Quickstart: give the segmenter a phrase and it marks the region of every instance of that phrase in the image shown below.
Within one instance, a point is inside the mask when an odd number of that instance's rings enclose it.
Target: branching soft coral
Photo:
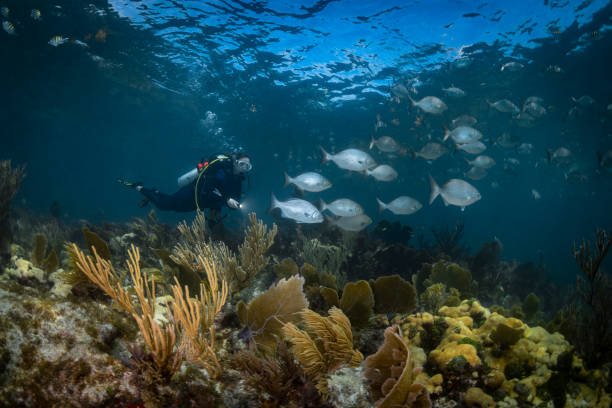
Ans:
[[[283,326],[283,333],[292,344],[292,351],[302,366],[307,377],[314,382],[323,396],[327,396],[327,375],[346,365],[357,367],[363,359],[363,355],[357,350],[353,350],[353,340],[350,321],[344,313],[338,308],[332,307],[327,318],[309,309],[305,309],[300,313],[307,330],[301,330],[292,323],[288,323]]]
[[[579,318],[574,321],[579,326],[571,330],[578,338],[571,339],[590,366],[598,366],[611,360],[612,356],[612,299],[610,295],[612,288],[612,281],[601,269],[601,264],[612,246],[612,237],[608,236],[605,231],[597,230],[594,251],[590,242],[583,240],[579,247],[574,246],[573,255],[585,277],[577,276],[577,289],[586,308],[585,310],[579,310]]]
[[[155,319],[156,297],[156,289],[155,280],[147,280],[140,268],[140,253],[132,244],[127,264],[137,301],[133,300],[128,290],[122,286],[119,278],[110,262],[101,258],[93,247],[93,256],[85,256],[81,250],[73,244],[73,250],[77,259],[77,267],[93,282],[112,298],[134,318],[150,352],[156,369],[162,378],[170,378],[180,367],[183,361],[190,361],[203,366],[213,378],[220,373],[220,367],[216,356],[214,339],[215,335],[213,321],[227,300],[228,284],[218,272],[216,265],[202,258],[198,258],[199,265],[206,275],[207,282],[200,284],[200,297],[191,298],[187,287],[182,288],[177,282],[172,288],[173,297],[170,322],[161,324]]]

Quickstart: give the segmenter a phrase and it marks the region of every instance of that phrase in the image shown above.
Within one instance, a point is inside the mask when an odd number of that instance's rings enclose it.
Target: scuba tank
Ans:
[[[198,175],[200,169],[197,167],[178,177],[177,182],[179,186],[181,188],[193,182],[197,179]]]

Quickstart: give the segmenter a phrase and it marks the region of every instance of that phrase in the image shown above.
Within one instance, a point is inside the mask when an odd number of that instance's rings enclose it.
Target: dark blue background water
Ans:
[[[466,112],[478,118],[488,146],[486,153],[498,162],[485,179],[473,182],[484,198],[463,212],[457,207],[444,207],[439,199],[430,206],[428,173],[441,183],[468,170],[463,154],[447,155],[432,164],[406,157],[391,158],[374,150],[376,160],[396,167],[401,177],[393,183],[381,183],[339,170],[331,162],[320,169],[335,185],[321,194],[308,194],[308,199],[349,197],[362,203],[374,222],[383,219],[399,220],[426,235],[431,227],[466,222],[466,243],[474,249],[496,236],[504,243],[506,258],[544,261],[558,281],[572,281],[576,268],[570,253],[572,242],[592,235],[596,227],[611,229],[612,174],[597,168],[596,153],[612,149],[612,81],[610,76],[612,7],[604,1],[485,2],[374,2],[342,1],[296,2],[152,2],[4,1],[17,35],[0,32],[1,78],[1,157],[27,164],[28,174],[16,203],[43,213],[57,199],[66,218],[123,221],[150,211],[138,208],[139,195],[115,183],[116,177],[140,181],[171,193],[176,187],[176,178],[211,152],[243,149],[251,154],[254,166],[245,200],[246,207],[271,222],[266,212],[271,191],[283,200],[292,192],[282,188],[284,170],[292,175],[319,168],[319,144],[334,152],[349,147],[367,149],[377,114],[389,125],[376,135],[389,134],[406,146],[420,148],[429,136],[440,141],[443,124]],[[426,95],[444,96],[440,89],[454,84],[469,93],[463,100],[444,98],[450,108],[441,118],[425,114],[422,126],[413,125],[420,111],[389,101],[391,84],[399,82],[414,88],[416,99]],[[489,110],[485,100],[511,99],[517,105],[533,94],[542,97],[549,112],[531,128],[520,128],[506,115]],[[566,182],[563,169],[547,163],[545,150],[568,147],[588,180],[580,185]],[[375,195],[386,201],[405,193],[424,203],[423,209],[412,216],[377,215]],[[535,147],[529,156],[491,144],[502,132],[511,132]],[[596,106],[568,119],[573,97],[587,94],[596,99]],[[69,42],[55,49],[46,43],[56,34],[85,42],[87,47]],[[501,64],[514,60],[526,65],[519,73],[500,72]],[[504,158],[517,158],[522,163],[516,172],[503,171]],[[229,224],[240,225],[247,211],[233,213]],[[157,213],[162,221],[175,222],[186,216]],[[34,22],[29,16],[31,7],[41,9],[43,20]],[[472,61],[467,68],[456,68],[456,59]],[[100,29],[107,33],[103,42],[94,39]],[[563,73],[548,72],[551,65],[562,67]],[[543,198],[534,201],[531,190],[536,189]],[[205,121],[209,111],[217,115],[214,121]]]

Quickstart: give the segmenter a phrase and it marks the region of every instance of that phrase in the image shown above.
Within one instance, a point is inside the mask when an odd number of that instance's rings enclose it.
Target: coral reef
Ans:
[[[427,388],[422,384],[415,381],[415,377],[420,373],[421,367],[417,366],[410,350],[403,339],[399,327],[395,325],[385,329],[385,341],[376,353],[366,358],[365,363],[365,376],[370,382],[370,389],[377,408],[406,407],[431,407],[431,402]]]
[[[281,331],[292,345],[291,350],[301,365],[308,379],[314,383],[323,396],[327,398],[328,393],[327,376],[346,364],[353,367],[359,366],[364,356],[357,350],[353,350],[353,339],[350,322],[340,309],[333,307],[329,310],[329,317],[324,317],[313,311],[306,309],[302,311],[301,316],[306,330],[300,329],[292,323],[286,323]]]
[[[277,284],[272,286],[265,292],[252,299],[247,305],[241,301],[236,305],[237,313],[240,320],[245,326],[240,335],[241,339],[265,354],[273,354],[278,343],[277,338],[282,332],[283,325],[287,323],[297,323],[300,319],[300,312],[309,306],[303,290],[304,278],[300,276],[294,276],[286,280],[282,278]]]
[[[378,278],[374,281],[369,281],[374,295],[375,303],[374,311],[377,313],[411,313],[416,307],[416,291],[413,285],[403,279],[398,275],[393,275],[389,276],[383,276]]]

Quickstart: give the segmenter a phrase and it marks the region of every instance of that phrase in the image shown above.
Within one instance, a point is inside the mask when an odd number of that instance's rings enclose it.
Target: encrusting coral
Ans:
[[[328,311],[329,317],[324,317],[311,310],[306,309],[301,312],[302,320],[306,329],[302,330],[292,323],[285,324],[282,329],[285,336],[292,345],[291,350],[303,368],[307,378],[314,382],[323,396],[327,397],[327,376],[345,365],[354,367],[359,366],[364,356],[357,350],[353,350],[353,339],[350,321],[340,309],[333,307]]]
[[[402,407],[407,408],[418,407],[426,408],[431,407],[431,402],[427,388],[423,384],[414,381],[416,376],[421,372],[422,368],[416,365],[411,353],[402,336],[399,326],[395,325],[386,329],[384,335],[386,340],[376,353],[366,358],[365,363],[365,376],[370,382],[370,389],[377,408],[385,408]]]
[[[281,335],[283,325],[290,322],[297,323],[300,319],[300,312],[309,306],[303,290],[304,278],[300,276],[293,276],[287,280],[283,279],[250,301],[247,306],[242,300],[237,305],[237,315],[245,327],[240,335],[242,339],[265,354],[273,354],[278,342],[276,337]]]

